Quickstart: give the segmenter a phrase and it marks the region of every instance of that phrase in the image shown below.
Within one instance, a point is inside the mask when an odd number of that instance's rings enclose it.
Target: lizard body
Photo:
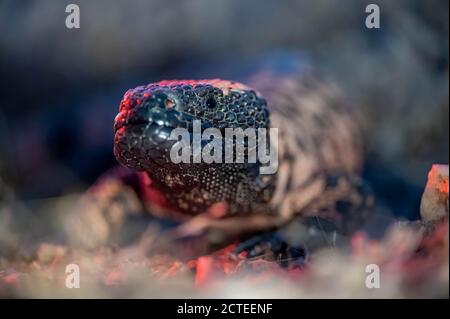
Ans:
[[[364,157],[362,124],[358,113],[336,87],[311,75],[280,78],[259,77],[254,84],[258,91],[240,83],[216,79],[210,80],[165,81],[137,87],[126,92],[114,124],[114,153],[119,162],[136,173],[126,172],[128,178],[118,178],[137,193],[145,210],[155,215],[176,219],[187,225],[188,233],[198,228],[212,228],[226,233],[233,238],[246,234],[266,232],[287,224],[297,217],[319,219],[331,223],[342,233],[351,232],[361,224],[370,200],[364,193],[358,176]],[[261,175],[258,170],[262,163],[172,163],[169,154],[175,141],[169,139],[170,133],[174,128],[185,128],[191,133],[194,120],[202,120],[202,128],[215,127],[222,131],[226,128],[278,128],[278,153],[279,167],[275,174]],[[108,207],[102,212],[109,224],[117,223],[117,218],[111,218]],[[116,192],[107,192],[110,199],[120,197],[121,189],[116,187]],[[110,232],[106,231],[100,242],[106,242]],[[133,182],[129,183],[131,173]]]

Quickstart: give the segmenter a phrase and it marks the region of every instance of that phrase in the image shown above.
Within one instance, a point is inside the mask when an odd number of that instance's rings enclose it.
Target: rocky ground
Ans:
[[[20,235],[14,231],[14,227],[8,229],[4,226],[15,224],[7,216],[8,206],[2,206],[0,241],[2,247],[0,261],[0,297],[55,298],[195,298],[199,297],[254,298],[420,298],[449,297],[448,166],[433,166],[421,205],[422,222],[393,222],[381,239],[373,239],[362,232],[353,235],[348,245],[321,248],[300,264],[291,258],[262,252],[260,256],[249,258],[246,253],[234,254],[235,244],[195,259],[182,258],[171,250],[156,249],[162,240],[152,225],[139,239],[124,247],[105,245],[91,249],[77,247],[67,244],[58,244],[43,237],[32,243],[20,239]],[[77,264],[80,276],[79,289],[69,288],[77,285],[72,264]],[[57,207],[66,207],[79,199],[60,199]],[[370,276],[374,272],[374,264],[380,271],[379,281]]]

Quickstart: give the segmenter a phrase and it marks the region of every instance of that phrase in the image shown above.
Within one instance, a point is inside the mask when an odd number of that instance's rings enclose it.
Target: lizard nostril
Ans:
[[[211,109],[216,107],[217,103],[215,99],[213,97],[209,97],[206,102],[206,106]]]
[[[166,99],[164,102],[164,104],[167,109],[171,109],[175,107],[175,101],[174,101],[171,99]]]

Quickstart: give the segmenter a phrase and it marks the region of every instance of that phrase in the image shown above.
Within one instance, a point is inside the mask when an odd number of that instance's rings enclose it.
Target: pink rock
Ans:
[[[431,169],[428,175],[428,180],[422,198],[420,210],[421,210],[421,216],[424,221],[431,222],[437,222],[446,218],[448,218],[449,212],[449,165],[442,165],[434,164]]]

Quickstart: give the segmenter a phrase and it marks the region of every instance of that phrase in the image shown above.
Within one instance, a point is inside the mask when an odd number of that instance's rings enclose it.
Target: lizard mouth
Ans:
[[[192,115],[172,109],[165,109],[158,107],[151,108],[145,107],[138,107],[121,111],[116,117],[114,124],[114,130],[115,134],[114,143],[114,153],[118,161],[122,164],[130,168],[140,170],[150,170],[155,164],[159,166],[165,166],[171,164],[170,155],[170,150],[176,141],[170,138],[173,130],[179,128],[185,128],[190,134],[192,131],[192,125],[194,118]]]
[[[120,130],[125,127],[136,126],[144,126],[150,123],[148,120],[128,120],[119,123],[115,123],[114,126],[114,130],[116,133]]]

